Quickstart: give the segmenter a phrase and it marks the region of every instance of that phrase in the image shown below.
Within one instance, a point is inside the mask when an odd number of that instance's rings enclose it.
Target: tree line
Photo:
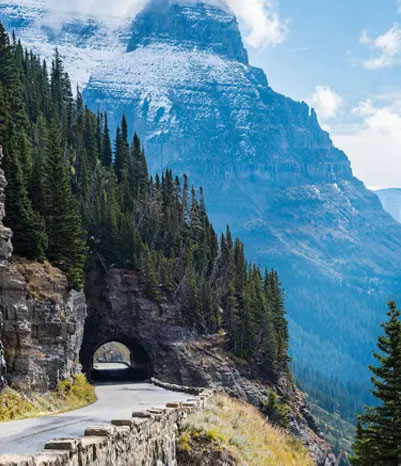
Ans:
[[[232,353],[252,364],[256,375],[271,379],[288,370],[288,330],[280,279],[275,271],[263,271],[246,261],[243,243],[232,237],[229,227],[219,238],[207,215],[202,188],[196,191],[186,176],[178,179],[168,168],[160,175],[149,177],[144,150],[137,133],[130,142],[128,124],[124,116],[113,143],[109,133],[107,114],[95,114],[86,107],[79,89],[73,94],[70,81],[57,49],[50,67],[31,52],[25,50],[14,36],[11,40],[0,23],[0,140],[4,153],[3,167],[7,178],[5,223],[14,231],[13,243],[16,254],[33,260],[49,261],[65,273],[72,287],[83,287],[86,272],[94,267],[116,267],[139,271],[146,296],[157,302],[167,299],[180,305],[183,325],[204,334],[227,333]]]

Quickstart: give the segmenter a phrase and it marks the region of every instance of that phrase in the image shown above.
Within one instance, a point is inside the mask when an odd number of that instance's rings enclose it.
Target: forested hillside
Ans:
[[[279,278],[275,271],[262,273],[257,266],[246,263],[242,241],[232,238],[229,228],[219,239],[208,218],[201,188],[198,193],[186,177],[179,179],[169,170],[154,178],[148,176],[145,156],[139,137],[135,135],[131,144],[128,140],[128,124],[124,117],[117,131],[113,150],[106,114],[93,114],[85,105],[78,89],[74,98],[69,79],[56,50],[51,67],[22,47],[13,37],[12,42],[0,23],[0,142],[4,150],[4,169],[9,183],[6,192],[6,223],[14,232],[13,244],[17,255],[40,261],[47,260],[65,272],[73,288],[83,287],[86,270],[95,267],[118,267],[140,271],[146,294],[155,301],[166,295],[181,306],[183,322],[189,327],[203,333],[228,332],[234,355],[252,362],[259,376],[272,380],[288,368],[288,330]]]

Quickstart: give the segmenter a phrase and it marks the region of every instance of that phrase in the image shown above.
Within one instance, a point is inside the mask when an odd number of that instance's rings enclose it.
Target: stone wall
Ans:
[[[2,222],[5,215],[5,196],[4,191],[7,184],[3,172],[0,168],[0,390],[8,383],[21,391],[29,393],[35,391],[44,392],[55,388],[59,380],[68,378],[80,371],[79,354],[83,336],[83,331],[86,314],[86,305],[84,293],[70,290],[65,276],[58,270],[47,264],[30,263],[12,258],[11,230],[5,227]],[[2,151],[0,146],[0,161],[2,157]]]
[[[96,426],[87,428],[84,437],[79,439],[57,439],[46,444],[44,452],[32,455],[0,455],[0,466],[129,466],[176,466],[176,435],[181,421],[190,414],[198,410],[204,409],[210,396],[210,392],[205,392],[185,403],[168,403],[164,409],[151,409],[145,412],[134,412],[131,419],[115,420],[108,426]]]

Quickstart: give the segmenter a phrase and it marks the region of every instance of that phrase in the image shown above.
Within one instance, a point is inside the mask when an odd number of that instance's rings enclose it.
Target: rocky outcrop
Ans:
[[[83,334],[83,330],[86,314],[86,305],[83,292],[70,290],[65,276],[48,264],[13,262],[0,269],[0,307],[4,321],[1,337],[5,349],[9,382],[19,390],[25,392],[42,392],[55,389],[59,380],[66,379],[80,372],[79,355]]]
[[[110,426],[100,426],[88,427],[85,432],[85,436],[79,439],[57,439],[46,443],[44,452],[33,455],[0,455],[0,465],[5,466],[103,466],[107,465],[118,466],[136,465],[149,466],[161,465],[166,466],[176,466],[176,436],[180,424],[188,415],[205,408],[210,394],[205,392],[204,394],[185,403],[168,403],[165,409],[151,409],[146,412],[134,412],[131,419],[114,420]]]
[[[203,50],[248,64],[248,54],[238,33],[238,21],[231,13],[224,0],[216,1],[214,5],[200,2],[196,4],[190,1],[182,1],[178,4],[164,0],[151,0],[147,5],[144,13],[139,15],[134,24],[132,34],[128,46],[128,52],[132,52],[138,48],[160,42],[160,37],[164,37],[169,44],[179,46],[190,50]],[[148,28],[150,20],[153,28]]]
[[[64,274],[49,265],[12,260],[11,231],[3,226],[2,220],[5,215],[4,190],[6,183],[3,171],[0,169],[0,390],[5,387],[6,379],[14,387],[23,392],[30,393],[34,391],[44,392],[51,389],[55,389],[59,380],[68,378],[80,371],[79,356],[86,313],[86,306],[84,294],[70,289]],[[2,155],[0,147],[0,160]]]
[[[174,385],[163,385],[169,388],[179,385],[191,387],[205,387],[221,390],[232,396],[245,400],[260,408],[269,404],[269,396],[272,389],[283,399],[288,401],[289,411],[288,425],[291,432],[307,446],[319,465],[330,465],[332,460],[330,448],[320,435],[302,396],[285,375],[274,384],[258,379],[254,374],[253,367],[232,358],[227,350],[227,342],[225,336],[201,337],[180,325],[181,317],[180,308],[166,300],[159,305],[151,301],[144,296],[138,273],[122,270],[112,269],[107,273],[100,271],[89,276],[86,286],[88,312],[81,358],[85,371],[90,374],[94,354],[97,348],[109,341],[117,341],[126,345],[130,350],[134,361],[137,359],[146,366],[149,374],[160,380]]]
[[[11,230],[7,228],[3,225],[3,220],[5,216],[5,190],[7,183],[2,169],[0,167],[0,272],[8,266],[8,260],[11,256],[12,251],[11,236]],[[3,317],[0,311],[0,391],[6,386],[6,364],[3,344],[2,343],[1,338],[3,327]],[[2,147],[0,145],[0,164],[3,157]]]
[[[1,391],[5,388],[6,384],[6,363],[5,359],[4,348],[2,343],[0,339],[0,391]],[[3,326],[3,320],[1,312],[0,315],[0,336]]]

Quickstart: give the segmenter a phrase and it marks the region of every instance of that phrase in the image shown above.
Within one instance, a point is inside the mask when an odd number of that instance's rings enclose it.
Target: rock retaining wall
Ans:
[[[0,455],[0,466],[164,466],[176,466],[176,436],[180,424],[188,415],[205,408],[211,393],[205,391],[183,403],[168,403],[164,409],[156,408],[143,412],[133,412],[132,418],[113,420],[110,425],[90,427],[86,429],[84,437],[76,439],[58,439],[48,442],[41,453],[30,455]]]

